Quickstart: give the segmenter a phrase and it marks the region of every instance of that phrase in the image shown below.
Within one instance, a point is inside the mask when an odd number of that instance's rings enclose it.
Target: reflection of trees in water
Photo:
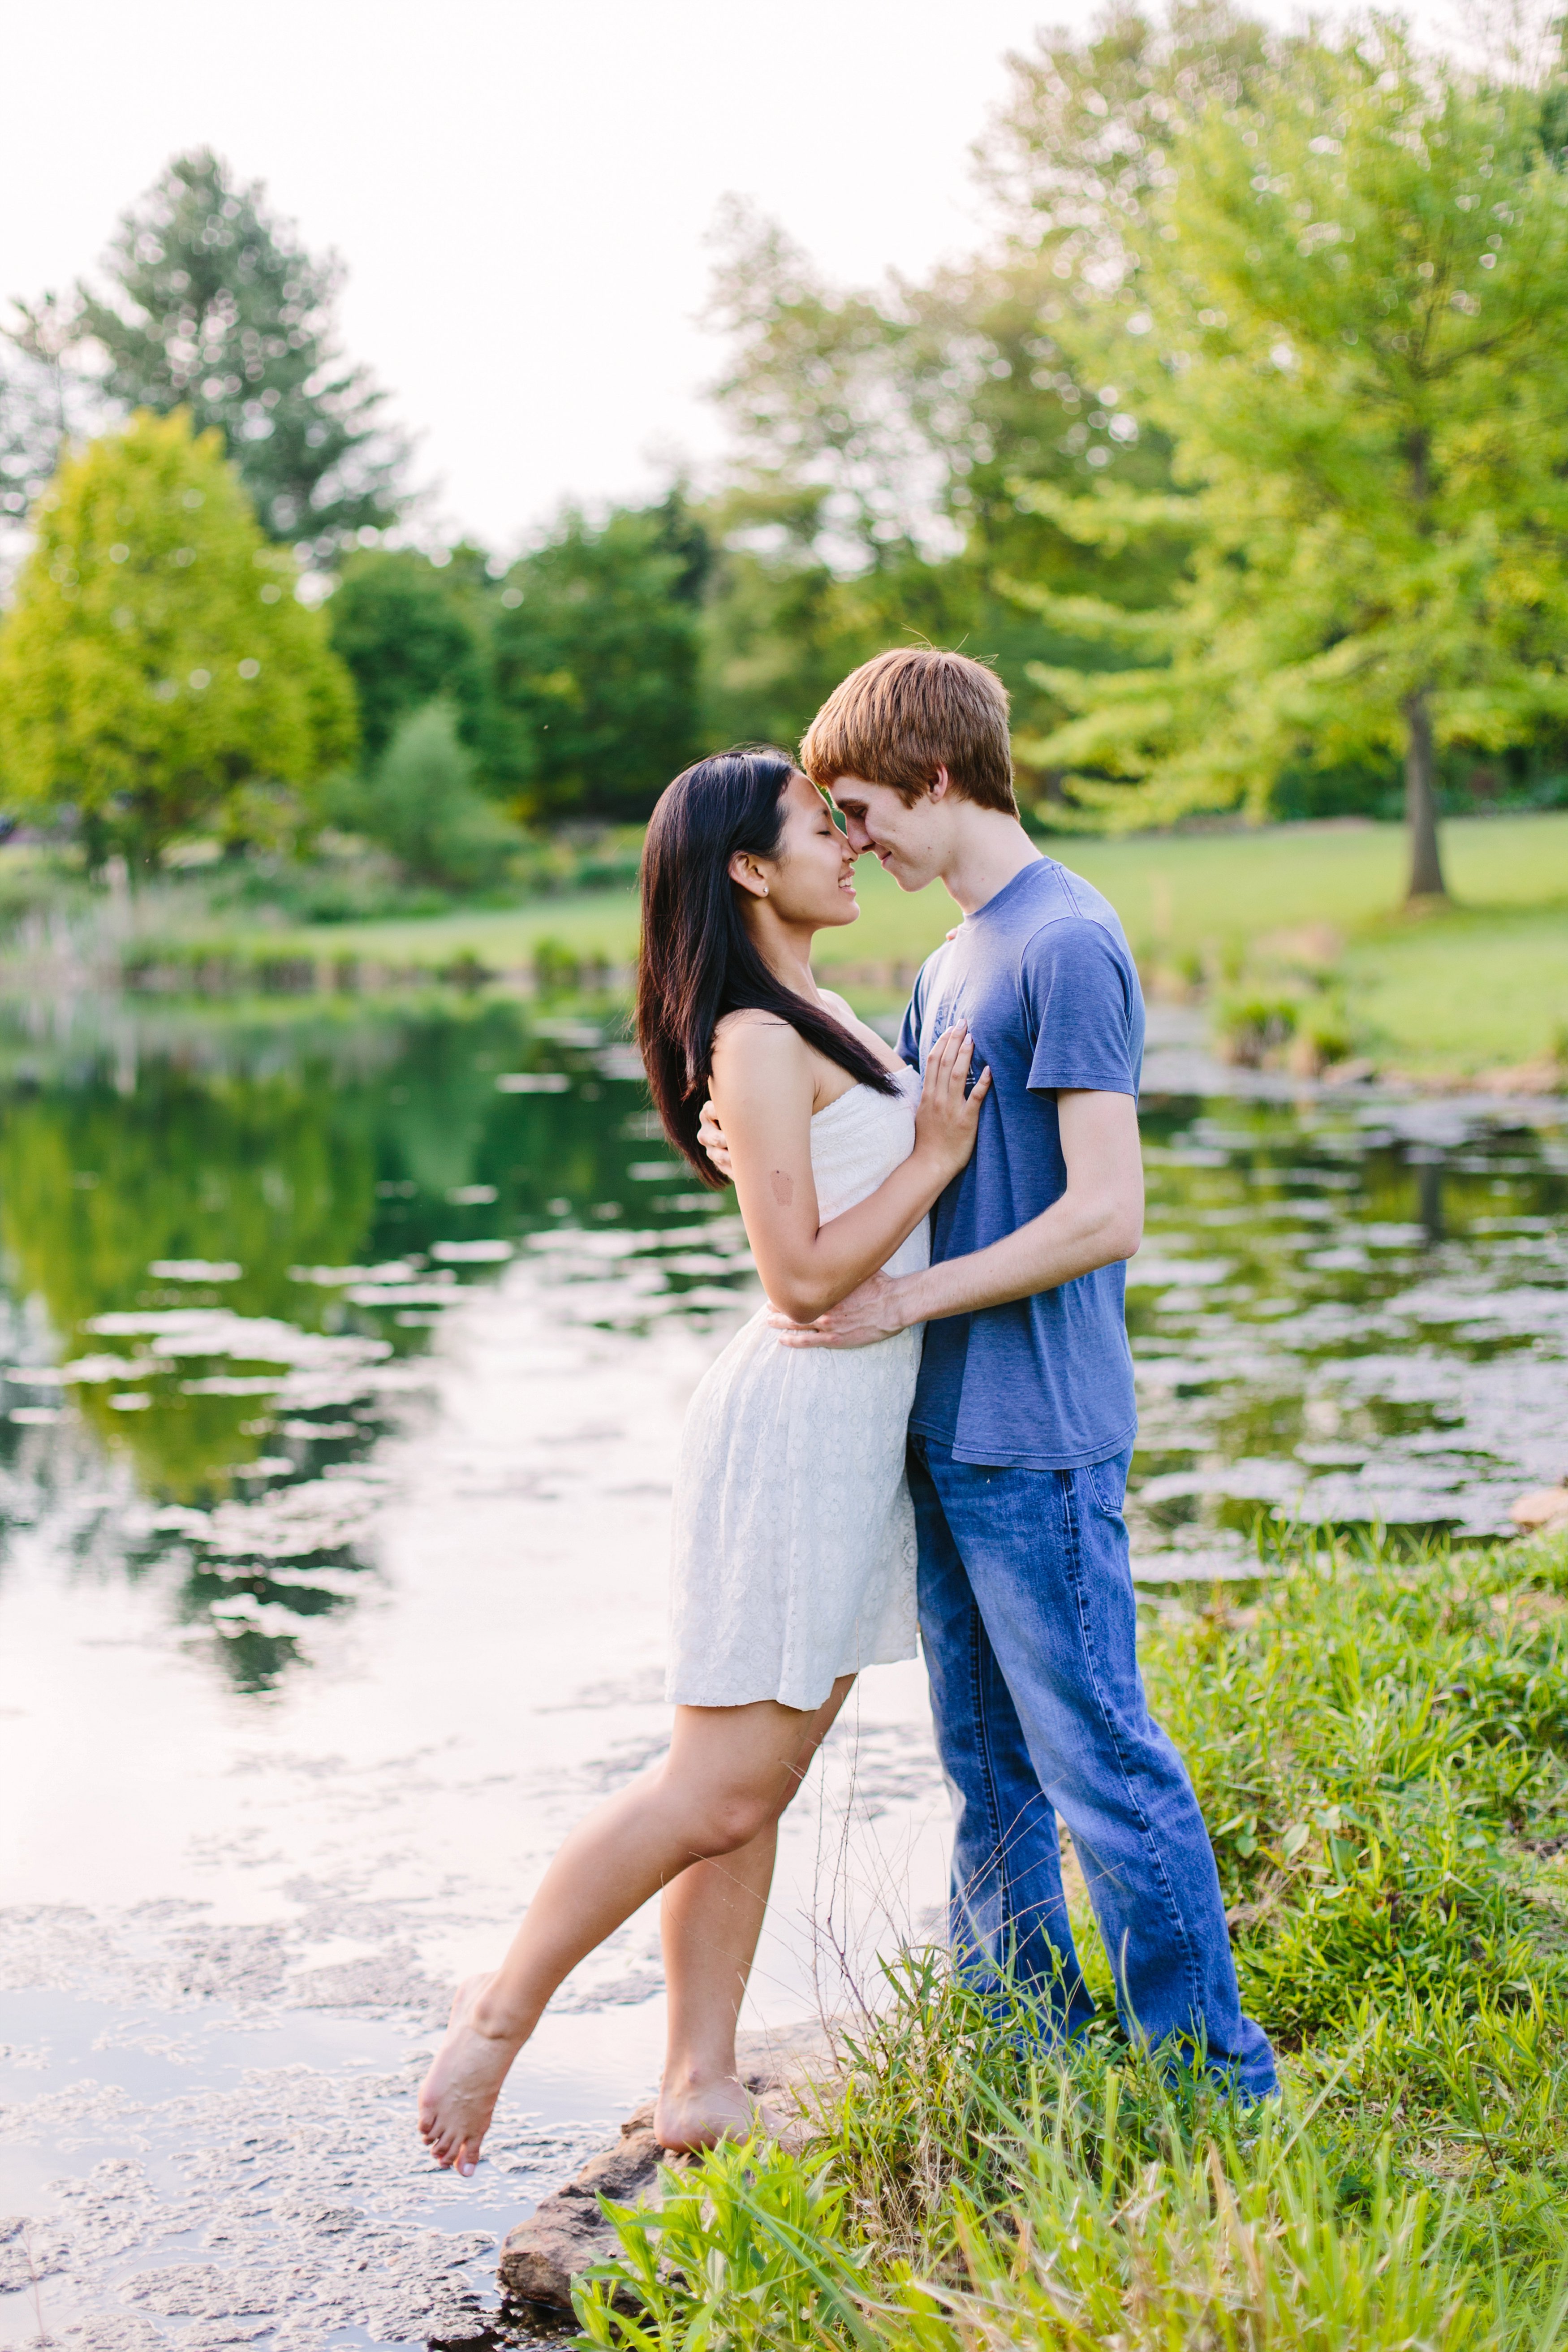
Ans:
[[[185,1381],[260,1371],[239,1357],[149,1358],[149,1338],[90,1332],[102,1315],[208,1306],[325,1334],[359,1329],[407,1356],[428,1345],[428,1329],[347,1303],[340,1290],[292,1280],[292,1266],[372,1265],[455,1239],[486,1237],[544,1220],[557,1196],[628,1218],[646,1215],[649,1193],[627,1171],[651,1152],[649,1138],[626,1131],[642,1089],[601,1076],[590,1046],[532,1036],[519,1007],[495,1003],[441,1013],[256,1028],[136,1014],[54,1035],[29,1028],[24,1076],[14,1034],[0,1035],[0,1069],[12,1063],[0,1127],[0,1234],[17,1297],[40,1301],[65,1358],[124,1355],[125,1377],[70,1386],[70,1412],[131,1471],[150,1504],[208,1509],[229,1496],[283,1490],[245,1478],[245,1466],[287,1444],[306,1477],[361,1453],[377,1431],[373,1416],[347,1436],[276,1435],[269,1395],[187,1395]],[[218,1574],[217,1546],[161,1530],[143,1536],[117,1528],[115,1555],[133,1576],[187,1545],[177,1612],[187,1624],[213,1625],[213,1604],[256,1602],[255,1621],[231,1615],[218,1647],[240,1687],[265,1688],[299,1651],[287,1620],[317,1621],[351,1605],[356,1562],[350,1547],[294,1553],[273,1567],[231,1545]],[[223,1284],[172,1283],[148,1271],[162,1260],[237,1262],[243,1272]],[[570,1071],[577,1081],[570,1093],[499,1094],[497,1075],[514,1069]],[[31,1445],[37,1475],[92,1483],[75,1449]],[[10,1459],[34,1433],[0,1421],[0,1447]],[[493,1186],[497,1200],[454,1205],[447,1195]],[[124,1392],[149,1396],[146,1409],[122,1412],[111,1401]]]
[[[69,1352],[117,1353],[126,1343],[90,1338],[83,1328],[103,1312],[211,1305],[320,1329],[329,1300],[288,1277],[291,1265],[349,1260],[374,1219],[374,1148],[361,1121],[341,1116],[342,1098],[322,1096],[290,1074],[206,1087],[167,1066],[145,1072],[129,1099],[104,1084],[13,1099],[0,1131],[0,1233],[21,1289],[41,1299]],[[256,1399],[183,1396],[178,1381],[210,1367],[204,1359],[180,1358],[151,1381],[137,1372],[121,1385],[156,1397],[148,1412],[116,1412],[108,1382],[75,1390],[78,1408],[103,1438],[131,1454],[147,1491],[184,1501],[212,1483],[223,1466],[253,1458],[259,1447],[238,1425],[259,1412]],[[161,1282],[147,1270],[154,1261],[237,1261],[243,1273],[220,1287]]]
[[[1197,1451],[1227,1463],[1286,1456],[1325,1432],[1309,1421],[1311,1388],[1337,1364],[1387,1346],[1387,1337],[1344,1327],[1331,1345],[1312,1343],[1292,1355],[1291,1314],[1253,1320],[1252,1301],[1296,1300],[1302,1309],[1329,1300],[1373,1314],[1382,1301],[1439,1272],[1451,1244],[1469,1261],[1498,1215],[1556,1215],[1568,1206],[1568,1179],[1542,1154],[1534,1137],[1486,1127],[1450,1150],[1330,1122],[1315,1129],[1283,1105],[1145,1102],[1141,1121],[1149,1155],[1150,1255],[1161,1255],[1161,1235],[1185,1235],[1187,1255],[1223,1257],[1230,1270],[1186,1313],[1163,1308],[1156,1290],[1130,1288],[1127,1318],[1134,1342],[1206,1343],[1224,1328],[1245,1346],[1252,1337],[1277,1361],[1270,1371],[1239,1376],[1220,1358],[1176,1413],[1146,1411],[1143,1470],[1179,1468]],[[1332,1411],[1332,1441],[1363,1439],[1366,1451],[1434,1426],[1432,1405],[1364,1393]],[[1187,1496],[1155,1504],[1150,1517],[1166,1529],[1204,1518],[1247,1533],[1260,1507],[1255,1501]],[[1450,1332],[1445,1349],[1478,1360],[1532,1343],[1530,1339]],[[1377,1248],[1362,1249],[1359,1228],[1382,1228]],[[1304,1221],[1321,1232],[1321,1241],[1301,1243]],[[1159,1454],[1155,1432],[1164,1423],[1168,1454]],[[1343,1264],[1307,1265],[1343,1250]]]
[[[72,1406],[98,1439],[131,1463],[139,1486],[152,1502],[210,1506],[234,1488],[237,1475],[267,1447],[267,1396],[185,1395],[185,1380],[246,1370],[230,1358],[180,1356],[142,1370],[146,1340],[90,1336],[83,1328],[105,1312],[209,1306],[319,1330],[341,1314],[332,1297],[288,1277],[298,1263],[350,1263],[374,1219],[374,1139],[360,1106],[298,1071],[205,1083],[173,1066],[142,1066],[134,1093],[122,1096],[110,1078],[13,1099],[0,1131],[0,1231],[18,1289],[42,1301],[67,1354],[126,1355],[125,1378],[72,1386]],[[270,1613],[312,1618],[349,1605],[342,1593],[276,1583],[262,1566],[221,1577],[193,1545],[175,1607],[182,1622],[213,1625],[212,1602],[247,1594]],[[287,1631],[248,1626],[217,1643],[230,1676],[245,1690],[267,1687],[299,1651]],[[148,1267],[163,1259],[238,1262],[242,1275],[219,1286],[160,1281]],[[128,1537],[121,1557],[133,1576],[169,1554],[168,1536]],[[150,1396],[147,1410],[120,1412],[110,1400],[120,1391]],[[312,1467],[351,1448],[309,1446]]]

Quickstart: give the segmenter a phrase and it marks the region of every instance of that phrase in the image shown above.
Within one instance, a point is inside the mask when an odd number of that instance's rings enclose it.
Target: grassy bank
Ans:
[[[850,2064],[804,2153],[720,2150],[670,2187],[663,2211],[622,2216],[622,2259],[579,2298],[588,2340],[620,2352],[702,2344],[894,2347],[906,2352],[959,2352],[1009,2342],[1123,2351],[1543,2352],[1568,2338],[1568,1539],[1414,1559],[1301,1548],[1251,1604],[1157,1615],[1144,1654],[1155,1703],[1187,1758],[1215,1838],[1246,2004],[1276,2038],[1286,2080],[1281,2102],[1239,2116],[1204,2084],[1169,2083],[1103,2025],[1064,2063],[1042,2053],[1027,2012],[978,2003],[932,1957],[909,1956],[853,2034]],[[1108,1968],[1085,1909],[1073,1925],[1098,1996],[1108,1990]]]
[[[1116,905],[1152,992],[1222,1008],[1233,994],[1328,1009],[1344,1050],[1422,1073],[1473,1070],[1547,1055],[1568,1024],[1568,813],[1451,821],[1443,828],[1453,906],[1408,917],[1399,909],[1406,851],[1401,828],[1366,824],[1274,827],[1250,832],[1062,842],[1052,845]],[[51,936],[47,923],[14,926],[7,966],[12,984],[44,978],[65,961],[111,962],[134,984],[164,992],[361,991],[439,977],[476,986],[492,977],[549,986],[623,971],[635,954],[637,900],[630,887],[569,892],[511,908],[482,907],[378,921],[299,923],[232,912],[216,921],[204,908],[199,884],[183,884],[97,922],[78,901]],[[819,968],[870,1006],[891,1007],[956,915],[940,889],[906,897],[867,860],[860,867],[861,920],[819,942]]]

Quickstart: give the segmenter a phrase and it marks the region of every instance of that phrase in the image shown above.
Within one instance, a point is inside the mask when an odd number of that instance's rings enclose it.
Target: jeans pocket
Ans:
[[[1087,1467],[1082,1474],[1087,1482],[1097,1507],[1106,1517],[1119,1519],[1123,1512],[1131,1456],[1130,1451]]]

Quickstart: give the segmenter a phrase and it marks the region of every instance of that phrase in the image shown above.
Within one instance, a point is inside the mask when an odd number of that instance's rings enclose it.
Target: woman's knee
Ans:
[[[706,1858],[737,1852],[763,1832],[782,1810],[777,1792],[755,1789],[736,1788],[707,1790],[694,1794],[679,1808],[684,1817],[684,1832],[694,1852]]]

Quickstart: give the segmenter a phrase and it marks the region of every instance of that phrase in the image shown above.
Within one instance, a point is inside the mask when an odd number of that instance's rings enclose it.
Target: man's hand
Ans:
[[[700,1115],[697,1139],[707,1157],[723,1176],[733,1181],[734,1172],[732,1160],[712,1099],[705,1099]]]
[[[905,1293],[908,1277],[894,1277],[879,1271],[867,1277],[835,1307],[809,1325],[798,1324],[775,1308],[768,1318],[783,1347],[852,1349],[877,1343],[906,1328],[913,1320]]]

